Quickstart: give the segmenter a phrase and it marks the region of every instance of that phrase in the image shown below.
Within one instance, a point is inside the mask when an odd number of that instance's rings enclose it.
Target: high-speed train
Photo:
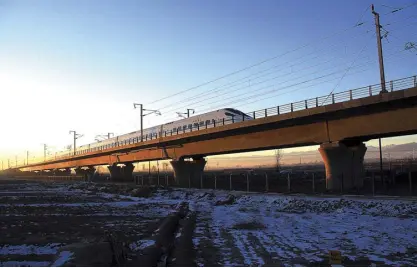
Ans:
[[[225,108],[214,111],[171,122],[161,125],[145,129],[143,129],[143,140],[151,139],[156,137],[160,137],[160,135],[176,135],[177,133],[181,133],[195,131],[199,129],[210,128],[225,124],[234,123],[253,119],[252,117],[238,110],[231,108]],[[90,144],[83,145],[76,148],[76,154],[82,154],[91,151],[101,150],[127,144],[136,143],[141,141],[141,131],[139,130],[133,132]]]

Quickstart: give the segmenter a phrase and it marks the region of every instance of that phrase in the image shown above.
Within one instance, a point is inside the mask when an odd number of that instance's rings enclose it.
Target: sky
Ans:
[[[183,112],[188,108],[194,108],[198,114],[225,107],[233,107],[247,112],[378,83],[379,77],[374,23],[370,8],[372,1],[363,0],[341,1],[322,0],[318,1],[299,0],[295,1],[249,1],[241,0],[219,1],[155,1],[65,0],[14,1],[0,0],[0,115],[1,119],[0,144],[0,159],[25,159],[27,150],[31,158],[43,155],[43,143],[47,144],[50,152],[59,151],[73,142],[69,130],[75,130],[84,136],[77,141],[79,145],[93,142],[96,135],[111,132],[118,135],[140,129],[138,110],[133,110],[133,103],[143,103],[145,108],[161,110],[162,116],[151,115],[144,118],[144,128],[177,119],[175,112]],[[417,51],[403,50],[406,42],[417,42],[417,1],[375,1],[375,8],[381,15],[381,23],[388,34],[383,40],[386,80],[402,78],[417,74]],[[392,143],[416,141],[414,135],[406,138],[394,138]]]

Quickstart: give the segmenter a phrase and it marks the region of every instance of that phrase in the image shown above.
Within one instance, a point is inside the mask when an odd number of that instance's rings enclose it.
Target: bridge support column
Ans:
[[[133,181],[133,175],[134,165],[131,163],[125,163],[123,167],[121,169],[122,177],[123,175],[123,180],[128,181]]]
[[[111,180],[114,181],[133,181],[133,175],[134,165],[131,163],[127,163],[123,165],[125,166],[119,166],[116,164],[114,164],[110,166],[108,166],[109,171],[111,176]]]
[[[107,167],[110,173],[111,180],[114,181],[120,181],[122,178],[121,167],[116,164],[114,164],[107,166]]]
[[[54,175],[59,176],[69,176],[71,173],[71,169],[68,168],[63,170],[59,169],[54,170]]]
[[[203,158],[191,161],[178,160],[174,160],[170,162],[173,168],[175,180],[178,185],[183,187],[194,186],[200,185],[200,179],[203,174],[205,165],[206,165],[206,160]]]
[[[326,171],[326,188],[329,190],[348,190],[354,188],[359,189],[363,187],[364,172],[363,165],[364,156],[367,148],[362,142],[356,144],[351,147],[339,142],[334,143],[328,143],[320,145],[319,151],[323,159]]]
[[[93,166],[89,166],[87,169],[83,169],[80,167],[75,168],[76,175],[79,176],[81,176],[80,175],[84,177],[84,180],[88,181],[92,181],[94,175],[96,170]]]

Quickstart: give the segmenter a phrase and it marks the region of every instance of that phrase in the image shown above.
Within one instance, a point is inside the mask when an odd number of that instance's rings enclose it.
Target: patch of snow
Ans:
[[[62,244],[56,243],[52,243],[44,246],[32,245],[5,245],[1,247],[0,248],[0,255],[28,255],[32,254],[39,255],[45,255],[56,254],[58,249],[58,247]]]
[[[50,264],[50,262],[44,261],[3,261],[5,262],[0,262],[0,266],[5,267],[48,267]]]
[[[144,239],[146,240],[141,240],[134,242],[129,245],[129,247],[132,251],[136,251],[141,250],[148,247],[155,245],[155,240],[154,240]]]
[[[64,265],[66,262],[70,260],[73,254],[72,252],[68,251],[63,251],[59,253],[58,259],[50,266],[56,267]]]

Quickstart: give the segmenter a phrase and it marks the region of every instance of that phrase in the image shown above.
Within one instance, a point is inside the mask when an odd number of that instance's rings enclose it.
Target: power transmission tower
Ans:
[[[375,12],[373,3],[371,6],[372,12],[375,18],[376,31],[377,41],[378,52],[379,62],[380,71],[381,87],[381,92],[379,93],[387,93],[385,81],[385,77],[384,66],[383,58],[382,43],[381,30],[382,26],[380,24],[380,17],[379,13]]]

